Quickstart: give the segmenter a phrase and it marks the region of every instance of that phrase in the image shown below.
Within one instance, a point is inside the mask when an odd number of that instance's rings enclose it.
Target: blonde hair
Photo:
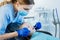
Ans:
[[[11,0],[5,0],[2,2],[0,2],[0,7],[6,4],[11,3]]]
[[[26,3],[22,0],[18,0],[20,4],[24,4]]]
[[[2,2],[0,2],[0,6],[2,6],[6,4],[13,3],[17,2],[17,0],[5,0]]]
[[[26,5],[33,4],[34,4],[34,1],[32,0],[5,0],[2,2],[0,2],[0,6],[2,6],[9,3],[14,3],[18,1],[21,5],[28,4]]]

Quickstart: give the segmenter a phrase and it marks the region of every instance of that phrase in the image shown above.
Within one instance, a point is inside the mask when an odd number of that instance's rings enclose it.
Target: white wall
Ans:
[[[58,10],[59,16],[60,18],[60,0],[34,0],[36,3],[37,4],[41,6],[42,7],[49,8],[54,9],[52,8],[57,8]]]
[[[42,7],[48,8],[51,9],[57,8],[59,17],[60,20],[60,0],[34,0],[36,4],[41,6]],[[59,36],[58,34],[57,36]]]
[[[1,3],[3,0],[0,0]]]

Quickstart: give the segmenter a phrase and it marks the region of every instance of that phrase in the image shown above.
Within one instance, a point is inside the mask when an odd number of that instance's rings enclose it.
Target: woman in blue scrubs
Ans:
[[[16,22],[16,23],[23,24],[24,21],[23,21],[23,16],[26,16],[27,15],[27,12],[25,11],[23,9],[21,10],[21,8],[20,8],[20,10],[18,9],[18,7],[21,7],[19,6],[20,5],[19,2],[17,0],[11,0],[11,1],[8,0],[9,1],[5,0],[4,2],[1,2],[1,4],[0,4],[0,40],[2,40],[2,39],[7,39],[7,38],[15,37],[15,36],[19,36],[20,35],[20,30],[16,32],[13,32],[13,33],[7,33],[7,34],[5,34],[5,30],[6,30],[7,26],[9,23],[15,23]],[[23,31],[22,33],[23,33],[22,35],[24,36],[24,33],[27,32],[27,35],[29,33],[29,30],[28,29],[23,29],[23,30],[21,30],[21,31]],[[17,13],[17,15],[15,15]],[[3,36],[2,34],[4,34]],[[26,31],[25,30],[26,30]],[[24,32],[25,31],[25,32]],[[26,36],[26,35],[25,35]]]

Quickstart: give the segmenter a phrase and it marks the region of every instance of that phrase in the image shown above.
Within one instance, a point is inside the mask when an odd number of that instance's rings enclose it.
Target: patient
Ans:
[[[51,40],[54,38],[56,40],[58,40],[54,37],[51,36],[53,35],[48,32],[44,31],[39,31],[35,29],[40,29],[41,27],[41,25],[38,21],[35,25],[35,26],[32,27],[30,24],[26,23],[25,23],[22,25],[20,25],[16,23],[10,23],[7,28],[6,31],[6,33],[13,32],[19,29],[21,29],[25,27],[29,29],[30,31],[30,35],[28,37],[24,37],[20,36],[21,37],[16,37],[8,39],[6,40],[38,40],[36,39],[40,40],[38,39],[43,40],[47,40],[47,39]],[[50,38],[49,39],[49,37],[50,37]],[[51,39],[51,38],[52,38],[52,39]]]
[[[31,34],[35,32],[34,26],[33,28],[30,24],[26,23],[22,24],[24,25],[20,25],[17,23],[11,23],[7,26],[6,33],[8,33],[13,32],[19,29],[25,28],[24,27],[29,29],[30,31],[30,35],[28,37],[24,37],[20,36],[21,37],[16,37],[8,39],[6,40],[26,40],[30,39]]]
[[[41,31],[37,30],[35,29],[37,29],[41,28],[41,24],[37,22],[35,25],[35,26],[32,27],[30,24],[26,23],[22,24],[24,25],[19,25],[15,23],[10,23],[7,28],[6,33],[9,32],[13,32],[19,29],[21,29],[25,27],[29,29],[31,31],[29,36],[27,37],[22,37],[22,36],[9,39],[7,40],[60,40],[60,39],[58,39],[54,37],[53,37],[51,33],[44,31],[39,30]],[[39,27],[39,28],[38,28],[38,27]]]
[[[37,30],[41,28],[41,24],[42,23],[38,22],[33,26],[32,26],[28,23],[24,23],[20,25],[17,23],[11,23],[7,26],[6,33],[14,32],[15,31],[19,29],[26,28],[28,28],[30,31],[30,35],[27,37],[22,37],[22,36],[10,39],[7,40],[17,40],[18,39],[23,40],[27,39],[25,40],[30,39],[31,35]]]

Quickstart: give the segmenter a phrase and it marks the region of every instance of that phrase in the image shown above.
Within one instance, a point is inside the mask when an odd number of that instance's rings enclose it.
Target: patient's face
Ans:
[[[28,23],[24,23],[21,27],[20,25],[20,29],[25,27],[29,29],[31,33],[31,34],[35,32],[35,28],[29,24]]]

